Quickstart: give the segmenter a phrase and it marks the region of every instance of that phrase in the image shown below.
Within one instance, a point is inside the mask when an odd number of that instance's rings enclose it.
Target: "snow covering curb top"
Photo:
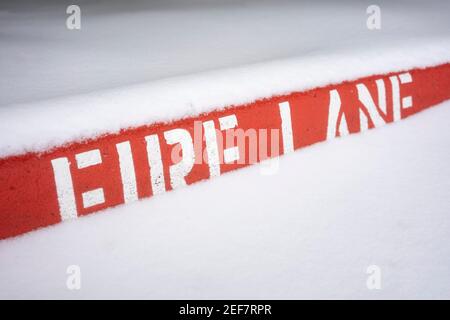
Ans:
[[[54,147],[68,143],[97,137],[107,133],[116,133],[123,129],[161,122],[167,122],[235,105],[250,103],[257,100],[352,80],[371,75],[402,71],[407,69],[428,67],[450,62],[450,39],[431,39],[426,42],[411,42],[393,46],[373,47],[355,51],[349,49],[309,58],[299,58],[255,64],[237,68],[218,70],[185,76],[169,78],[148,83],[43,101],[33,103],[9,105],[0,109],[0,131],[2,135],[0,142],[0,157],[14,156],[28,152],[42,152]]]

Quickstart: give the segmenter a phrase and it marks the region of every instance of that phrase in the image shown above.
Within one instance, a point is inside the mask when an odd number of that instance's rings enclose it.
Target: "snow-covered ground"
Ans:
[[[119,130],[126,127],[144,125],[155,121],[170,120],[225,106],[250,102],[258,99],[371,75],[439,64],[450,61],[450,1],[377,1],[381,11],[381,30],[369,30],[365,24],[369,16],[365,11],[372,1],[190,1],[175,2],[107,1],[80,1],[81,15],[81,30],[67,30],[66,25],[66,2],[50,1],[47,5],[7,3],[0,3],[0,131],[0,156],[36,151],[74,140]]]
[[[450,162],[448,121],[450,117],[450,101],[410,118],[382,128],[316,145],[281,158],[279,172],[273,176],[261,175],[258,165],[222,176],[222,177],[139,202],[0,242],[0,298],[368,298],[450,298]],[[66,267],[77,264],[81,269],[81,291],[71,291],[66,288]],[[381,268],[381,290],[368,290],[366,268],[375,264]]]
[[[353,56],[373,50],[379,53],[384,49],[409,43],[411,52],[402,58],[407,61],[416,49],[411,43],[425,44],[450,38],[449,1],[387,0],[376,1],[381,10],[381,29],[374,31],[366,28],[367,8],[374,1],[326,1],[206,0],[113,1],[109,0],[98,1],[80,0],[76,2],[81,8],[81,30],[71,31],[66,28],[66,9],[71,1],[28,1],[18,0],[0,2],[0,69],[2,73],[0,85],[1,106],[91,92],[158,80],[165,78],[265,62],[294,58],[325,60],[324,56],[342,52]],[[426,48],[430,51],[428,61],[442,57],[432,57],[435,48]],[[391,57],[386,56],[386,65]]]
[[[276,175],[261,175],[261,166],[255,166],[173,192],[0,242],[0,298],[450,298],[450,164],[449,137],[450,101],[387,127],[315,145],[282,158]],[[17,1],[0,3],[0,156],[15,154],[130,126],[171,119],[230,104],[390,71],[434,65],[450,61],[450,1],[376,1],[382,11],[382,30],[373,31],[366,29],[366,8],[374,1],[210,1],[191,0],[180,3],[172,0],[148,2],[78,1],[82,11],[82,29],[70,32],[65,26],[67,1]],[[82,277],[82,290],[67,290],[67,266],[79,265]],[[381,267],[381,290],[368,290],[366,268],[371,265]]]

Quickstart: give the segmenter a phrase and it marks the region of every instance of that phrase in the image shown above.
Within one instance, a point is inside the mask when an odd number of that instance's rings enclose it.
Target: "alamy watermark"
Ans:
[[[371,265],[367,267],[366,272],[368,275],[366,282],[366,285],[369,290],[380,290],[381,288],[382,282],[381,284],[382,279],[381,268],[377,265]]]
[[[367,7],[366,12],[368,15],[366,22],[366,25],[369,30],[380,30],[381,28],[381,8],[377,5],[371,5]]]
[[[80,30],[81,28],[81,8],[77,5],[69,5],[66,10],[66,12],[68,16],[66,20],[66,25],[67,29],[72,30]]]
[[[67,267],[66,272],[67,276],[66,281],[66,285],[67,289],[72,290],[80,290],[81,288],[81,270],[80,266],[76,265],[71,265]]]

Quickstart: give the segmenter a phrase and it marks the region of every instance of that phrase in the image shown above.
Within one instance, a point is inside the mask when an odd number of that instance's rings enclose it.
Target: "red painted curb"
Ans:
[[[90,140],[58,147],[43,153],[32,153],[0,159],[0,239],[17,235],[42,227],[156,194],[243,167],[253,163],[322,141],[349,133],[355,133],[404,118],[450,98],[450,63],[439,66],[364,78],[356,81],[260,100],[247,105],[236,106],[169,123],[161,123],[124,130],[118,134],[110,134]],[[228,141],[229,145],[222,146],[221,141]]]

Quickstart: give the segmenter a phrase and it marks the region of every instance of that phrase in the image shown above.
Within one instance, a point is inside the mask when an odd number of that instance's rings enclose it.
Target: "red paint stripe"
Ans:
[[[171,190],[170,166],[177,162],[171,159],[171,154],[175,145],[169,145],[163,133],[178,128],[187,130],[194,140],[194,125],[196,121],[213,121],[216,129],[220,127],[219,118],[235,114],[238,128],[245,130],[251,129],[255,130],[264,129],[268,130],[268,138],[263,141],[270,140],[273,133],[274,143],[280,144],[281,154],[283,150],[282,136],[277,137],[270,129],[282,130],[279,103],[288,102],[290,106],[294,148],[298,149],[327,139],[331,90],[337,90],[342,106],[338,116],[338,122],[345,118],[350,134],[361,131],[361,113],[367,117],[369,128],[373,128],[375,121],[366,107],[362,105],[358,95],[357,85],[362,84],[367,88],[375,103],[379,104],[377,92],[376,80],[382,79],[385,86],[387,107],[386,112],[377,106],[376,110],[383,122],[389,123],[394,120],[394,98],[391,78],[399,80],[400,100],[409,95],[412,99],[412,107],[400,109],[402,119],[450,98],[450,63],[435,67],[410,70],[412,82],[401,84],[397,73],[380,76],[374,76],[317,89],[264,99],[247,105],[236,106],[165,124],[157,124],[124,130],[118,134],[110,134],[80,143],[74,143],[39,154],[32,153],[0,159],[0,239],[18,235],[42,227],[60,222],[61,218],[52,160],[59,158],[67,158],[70,163],[70,175],[72,179],[77,215],[81,216],[124,203],[123,187],[116,144],[128,141],[131,146],[138,198],[144,198],[153,195],[145,137],[156,133],[160,145],[166,191]],[[101,154],[101,163],[89,167],[77,169],[76,154],[98,148]],[[220,164],[220,171],[224,173],[250,164],[250,142],[247,138],[243,143],[235,142],[240,150],[241,157],[248,159],[244,163]],[[209,165],[204,162],[194,164],[186,179],[187,185],[210,177]],[[99,188],[103,188],[104,202],[87,208],[83,204],[82,193]],[[197,161],[205,148],[204,139],[195,145],[195,152]],[[257,153],[260,149],[263,137],[257,136]],[[257,155],[257,162],[268,157],[262,155]],[[219,156],[223,157],[223,147],[219,147]],[[219,135],[224,137],[229,130],[223,130]]]

